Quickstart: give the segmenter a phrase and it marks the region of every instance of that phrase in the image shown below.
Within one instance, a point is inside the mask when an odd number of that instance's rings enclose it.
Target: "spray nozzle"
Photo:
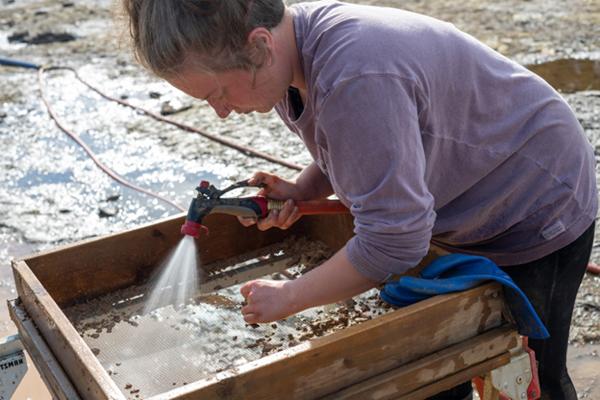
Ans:
[[[185,223],[181,226],[181,233],[198,238],[203,233],[208,234],[208,228],[201,223],[205,216],[212,213],[222,213],[232,215],[256,218],[263,217],[268,213],[267,206],[267,200],[262,196],[235,198],[222,198],[221,196],[226,193],[239,188],[253,186],[248,183],[248,179],[233,184],[222,190],[218,189],[207,181],[201,181],[196,190],[196,197],[191,201]]]

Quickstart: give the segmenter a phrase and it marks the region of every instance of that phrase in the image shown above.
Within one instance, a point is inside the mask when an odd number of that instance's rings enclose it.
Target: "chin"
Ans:
[[[268,113],[273,110],[273,106],[265,106],[263,107],[257,107],[255,111],[259,113]]]

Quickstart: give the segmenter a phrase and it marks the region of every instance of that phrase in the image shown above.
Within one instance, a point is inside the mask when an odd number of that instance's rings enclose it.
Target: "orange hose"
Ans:
[[[349,213],[349,209],[345,206],[338,200],[309,200],[307,201],[299,201],[295,202],[295,203],[299,210],[300,214],[305,215],[332,214],[338,214]]]
[[[51,67],[47,68],[41,67],[38,71],[38,80],[41,97],[44,104],[50,116],[54,121],[58,128],[68,135],[74,141],[87,153],[90,158],[100,169],[114,180],[125,186],[137,191],[158,199],[172,206],[180,211],[185,211],[187,210],[173,201],[157,193],[134,184],[125,179],[119,175],[100,160],[91,149],[78,135],[63,124],[51,106],[47,98],[45,89],[44,72],[51,69],[63,69],[74,70],[64,67]]]
[[[587,272],[589,272],[596,275],[600,275],[600,267],[599,265],[592,262],[589,262],[587,266]]]
[[[63,69],[73,72],[76,78],[90,89],[106,99],[117,103],[123,106],[128,107],[153,118],[156,120],[173,125],[180,129],[198,134],[206,138],[221,144],[239,151],[245,155],[258,157],[271,162],[296,170],[301,171],[303,166],[287,161],[283,159],[235,142],[220,136],[214,135],[191,126],[163,116],[155,113],[139,106],[134,105],[124,100],[108,95],[90,83],[83,79],[75,69],[68,67],[54,67],[54,69]]]

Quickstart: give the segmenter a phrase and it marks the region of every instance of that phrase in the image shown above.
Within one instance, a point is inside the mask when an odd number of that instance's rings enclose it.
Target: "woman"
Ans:
[[[254,182],[265,184],[264,194],[277,199],[289,199],[284,208],[257,222],[259,229],[287,228],[299,218],[293,201],[326,197],[334,193],[353,212],[356,235],[329,260],[301,278],[290,281],[255,280],[241,288],[247,304],[242,311],[248,323],[275,321],[307,308],[345,299],[371,288],[419,263],[432,242],[451,251],[487,256],[503,268],[528,295],[551,334],[550,340],[530,342],[538,356],[541,385],[546,399],[577,398],[566,369],[566,352],[572,307],[589,258],[597,209],[594,155],[574,115],[560,95],[537,76],[445,22],[401,10],[345,4],[329,1],[294,5],[288,8],[279,0],[185,1],[125,0],[136,56],[152,71],[189,95],[207,101],[223,119],[233,111],[240,113],[276,111],[291,130],[300,136],[315,160],[292,182],[264,172],[255,173]],[[471,387],[467,384],[451,393],[443,394],[438,398],[468,398]]]

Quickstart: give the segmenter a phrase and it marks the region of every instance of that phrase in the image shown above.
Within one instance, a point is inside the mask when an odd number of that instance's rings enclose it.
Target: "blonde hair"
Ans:
[[[282,0],[122,0],[123,9],[128,19],[134,53],[139,62],[159,76],[168,77],[177,73],[184,63],[192,58],[194,63],[205,70],[215,72],[232,69],[256,69],[263,64],[267,56],[267,52],[262,41],[248,43],[248,35],[254,28],[263,27],[270,30],[278,25],[282,20],[285,8]]]

